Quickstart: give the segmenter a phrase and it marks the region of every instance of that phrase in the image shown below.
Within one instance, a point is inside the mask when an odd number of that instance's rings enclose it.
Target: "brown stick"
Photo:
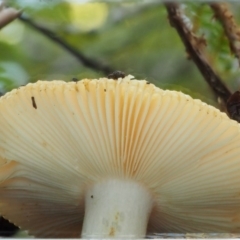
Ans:
[[[227,101],[231,95],[231,91],[225,85],[222,80],[213,70],[204,55],[203,48],[206,43],[203,37],[197,37],[185,23],[183,20],[182,12],[180,8],[178,3],[172,2],[166,2],[165,4],[168,14],[169,19],[171,26],[176,29],[181,39],[185,46],[187,52],[196,65],[206,81],[209,85],[214,93],[219,97],[226,107]]]
[[[7,25],[7,24],[11,22],[19,16],[21,15],[21,11],[17,10],[13,8],[6,8],[3,3],[0,3],[0,29]]]

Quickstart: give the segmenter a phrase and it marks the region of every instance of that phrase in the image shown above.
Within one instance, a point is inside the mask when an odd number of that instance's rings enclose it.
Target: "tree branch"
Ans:
[[[79,51],[62,39],[53,32],[50,30],[35,23],[30,19],[26,17],[22,16],[17,17],[23,22],[32,28],[41,33],[45,36],[51,40],[56,43],[78,59],[83,65],[96,71],[100,71],[107,75],[112,72],[114,71],[110,66],[106,66],[95,60],[85,56],[84,54]]]
[[[240,30],[236,23],[232,13],[231,12],[229,8],[227,3],[220,3],[214,2],[216,3],[209,3],[210,6],[214,12],[215,17],[221,24],[228,39],[230,48],[232,53],[238,58],[239,63],[240,65]]]
[[[2,28],[11,22],[15,19],[19,17],[21,15],[21,11],[17,10],[13,8],[6,8],[4,5],[4,3],[0,3],[0,29]]]
[[[227,101],[231,95],[231,92],[226,86],[220,78],[213,70],[207,61],[206,57],[204,55],[203,48],[205,47],[206,43],[203,37],[197,37],[186,24],[182,15],[183,14],[178,3],[172,2],[166,2],[165,4],[168,14],[169,19],[171,26],[176,29],[181,39],[185,46],[187,52],[196,65],[206,81],[209,85],[214,93],[219,97],[226,107]]]

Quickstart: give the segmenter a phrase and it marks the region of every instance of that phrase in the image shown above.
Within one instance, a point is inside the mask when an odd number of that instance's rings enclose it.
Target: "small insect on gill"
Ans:
[[[78,82],[78,79],[75,77],[73,77],[72,80],[74,82]]]
[[[37,105],[36,104],[35,99],[32,95],[31,99],[32,101],[32,106],[36,109],[37,109]]]
[[[107,77],[108,79],[112,79],[117,80],[119,78],[124,78],[126,76],[124,72],[120,71],[114,71],[114,72],[108,75]]]

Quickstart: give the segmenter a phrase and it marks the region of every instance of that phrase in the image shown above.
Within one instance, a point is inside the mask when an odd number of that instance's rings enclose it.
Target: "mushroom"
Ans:
[[[162,90],[143,80],[132,80],[132,75],[117,80],[104,78],[67,83],[62,81],[39,81],[14,90],[0,98],[0,214],[11,222],[35,236],[42,237],[125,238],[142,238],[146,233],[159,232],[232,232],[240,232],[240,126],[236,121],[230,120],[228,116],[213,107],[180,92]]]

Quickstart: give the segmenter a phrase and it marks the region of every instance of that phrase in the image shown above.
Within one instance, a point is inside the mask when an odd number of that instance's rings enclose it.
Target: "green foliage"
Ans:
[[[0,94],[2,94],[5,89],[7,89],[8,86],[11,86],[12,82],[11,80],[3,76],[4,72],[4,68],[0,67],[0,73],[1,85],[2,91],[0,91]]]
[[[214,66],[215,70],[222,74],[226,78],[231,74],[233,67],[234,56],[232,54],[229,47],[229,43],[227,38],[225,35],[223,28],[218,20],[214,16],[213,12],[209,5],[204,3],[200,4],[195,2],[190,2],[187,6],[187,13],[189,17],[193,20],[193,24],[196,32],[198,36],[204,36],[206,40],[207,44],[207,50],[210,62]]]
[[[9,0],[9,5],[25,9],[24,13],[37,23],[50,29],[88,57],[109,65],[113,68],[134,75],[138,78],[145,78],[161,87],[178,89],[211,103],[213,98],[211,92],[193,63],[187,59],[184,48],[174,28],[169,25],[166,12],[162,3],[150,2],[146,4],[136,3],[105,3],[107,14],[105,21],[94,30],[82,31],[73,24],[71,2],[55,1],[44,1],[34,0],[29,4],[22,5],[24,1]],[[19,23],[23,29],[21,40],[14,44],[7,40],[1,41],[4,31],[0,31],[0,64],[9,61],[17,64],[28,75],[26,81],[34,82],[40,79],[61,79],[69,82],[73,77],[82,78],[86,77],[90,78],[104,76],[101,72],[85,67],[74,57],[62,48],[38,32],[28,27],[17,20],[5,28],[10,28]],[[227,40],[224,36],[222,28],[218,21],[212,19],[213,15],[209,5],[193,2],[187,2],[185,12],[193,22],[198,35],[204,34],[208,42],[207,49],[209,53],[209,58],[216,71],[222,75],[224,79],[228,79],[230,84],[234,84],[233,64],[234,58],[230,53]],[[5,73],[0,72],[0,79],[1,85],[6,92],[20,83],[12,78],[13,74],[6,73],[7,69],[2,64],[2,69]],[[94,18],[95,12],[87,13]],[[103,12],[102,8],[98,10]]]

